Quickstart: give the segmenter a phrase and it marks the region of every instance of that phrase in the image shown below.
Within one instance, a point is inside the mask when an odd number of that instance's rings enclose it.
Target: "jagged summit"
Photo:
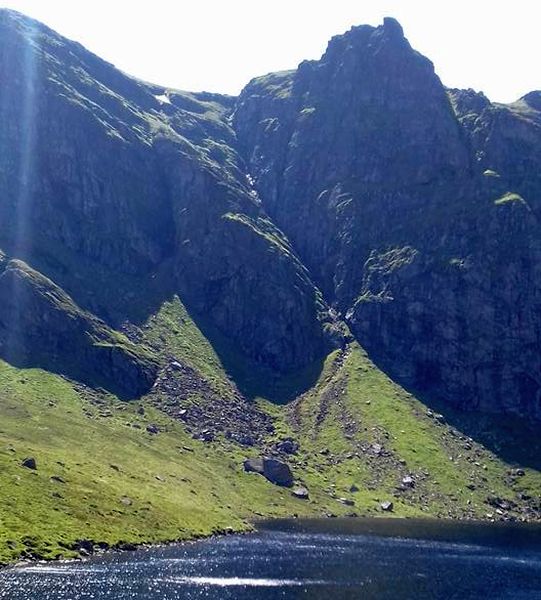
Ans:
[[[320,61],[325,62],[342,61],[345,53],[354,53],[360,56],[383,54],[387,59],[392,53],[401,54],[407,54],[412,52],[411,46],[406,38],[402,27],[396,19],[387,16],[381,26],[364,25],[354,26],[348,31],[343,34],[335,36],[331,39]],[[431,64],[425,57],[425,61]]]
[[[398,20],[392,17],[385,17],[383,21],[383,27],[384,31],[394,36],[400,37],[404,37],[404,32],[402,27]]]
[[[515,105],[498,105],[473,90],[445,90],[430,61],[412,48],[398,24],[391,20],[378,27],[360,26],[332,39],[321,60],[302,63],[296,72],[261,78],[250,83],[240,96],[234,116],[237,135],[265,208],[290,239],[330,304],[338,307],[361,342],[375,353],[391,372],[410,385],[429,389],[453,403],[499,410],[523,410],[524,401],[537,416],[541,408],[531,394],[536,388],[531,373],[539,370],[539,356],[524,336],[521,341],[502,325],[522,315],[532,328],[538,304],[535,289],[541,288],[535,265],[539,255],[534,208],[539,199],[541,143],[535,112],[523,110],[537,106],[538,97],[534,92]],[[523,287],[520,302],[493,272],[509,275],[511,271],[537,283]],[[481,352],[472,339],[483,340]],[[520,203],[507,202],[509,198],[523,198]],[[488,304],[491,316],[481,314]]]

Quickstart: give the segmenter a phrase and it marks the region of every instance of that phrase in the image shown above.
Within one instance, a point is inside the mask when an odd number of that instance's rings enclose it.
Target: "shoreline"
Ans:
[[[251,535],[261,531],[280,531],[275,525],[282,523],[292,526],[299,523],[299,530],[295,533],[302,533],[303,525],[314,525],[319,522],[328,525],[344,523],[357,523],[360,531],[348,531],[349,535],[375,535],[383,537],[394,535],[381,530],[381,525],[414,523],[419,526],[430,526],[439,525],[444,529],[449,527],[461,525],[475,529],[492,528],[504,531],[523,529],[527,531],[538,530],[541,544],[541,520],[531,520],[527,521],[459,518],[442,518],[430,516],[420,516],[416,517],[396,515],[380,515],[376,516],[306,517],[292,517],[260,518],[249,523],[247,529],[235,529],[230,526],[207,535],[198,534],[182,539],[166,540],[154,543],[132,543],[120,541],[113,545],[87,540],[81,540],[82,547],[92,544],[94,551],[82,551],[78,556],[70,558],[27,558],[9,563],[0,563],[0,571],[20,568],[31,565],[58,563],[59,564],[82,563],[103,557],[155,549],[196,543],[233,535]],[[363,525],[377,524],[378,531],[363,530]],[[294,527],[290,527],[290,531],[294,532]],[[411,537],[417,540],[417,535]]]
[[[186,544],[192,544],[203,541],[233,535],[248,535],[255,532],[255,528],[249,529],[235,529],[231,527],[227,527],[222,530],[218,530],[208,535],[202,534],[195,534],[189,537],[169,540],[164,540],[160,542],[146,542],[136,543],[119,541],[115,544],[109,545],[104,542],[96,542],[89,540],[81,540],[85,547],[87,542],[94,547],[94,551],[79,552],[79,555],[71,558],[28,558],[20,559],[15,562],[7,563],[0,563],[0,571],[8,569],[14,569],[28,565],[57,563],[62,564],[77,563],[81,563],[109,555],[124,554],[140,551]]]

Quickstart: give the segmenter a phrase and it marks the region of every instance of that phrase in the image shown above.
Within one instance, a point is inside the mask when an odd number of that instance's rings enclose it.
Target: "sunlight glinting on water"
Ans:
[[[185,577],[179,577],[159,578],[157,582],[178,583],[190,585],[226,587],[242,586],[247,587],[285,587],[302,586],[325,585],[329,585],[333,582],[321,580],[299,579],[281,579],[259,578],[228,577],[183,576]]]

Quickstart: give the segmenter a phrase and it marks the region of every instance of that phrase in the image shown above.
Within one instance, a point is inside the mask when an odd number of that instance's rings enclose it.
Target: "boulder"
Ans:
[[[36,459],[33,457],[26,457],[21,463],[22,466],[29,469],[33,470],[37,470],[37,466]]]
[[[288,454],[296,454],[299,448],[299,443],[294,440],[290,438],[286,438],[278,443],[277,442],[276,447],[278,451]]]
[[[263,461],[264,476],[271,482],[277,485],[288,487],[292,486],[293,482],[293,476],[291,470],[287,464],[276,459],[266,458]]]
[[[276,459],[264,457],[260,458],[248,459],[244,461],[244,468],[246,472],[254,472],[264,476],[268,480],[274,484],[286,487],[291,487],[293,484],[293,476],[289,466],[285,463]]]
[[[301,486],[301,487],[294,488],[291,493],[295,497],[300,499],[307,500],[309,499],[309,492],[307,488]]]
[[[381,510],[385,512],[392,512],[394,508],[394,506],[393,502],[387,501],[385,501],[380,504],[380,506]]]

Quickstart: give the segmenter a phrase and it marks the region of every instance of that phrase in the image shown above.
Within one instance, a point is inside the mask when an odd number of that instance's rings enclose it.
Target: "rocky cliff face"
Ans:
[[[77,45],[66,40],[40,24],[9,11],[2,11],[0,18],[0,73],[5,84],[1,92],[0,171],[0,245],[13,257],[25,259],[72,295],[75,301],[115,327],[131,316],[133,305],[139,305],[139,318],[144,320],[160,301],[177,292],[192,309],[234,340],[242,353],[281,372],[301,367],[323,354],[328,346],[323,325],[329,319],[326,306],[303,265],[297,259],[284,235],[268,220],[248,180],[234,146],[234,134],[226,119],[232,100],[221,96],[172,93],[131,79]],[[152,298],[153,306],[145,306],[146,295]]]
[[[539,162],[541,155],[538,95],[535,91],[511,106],[492,105],[484,96],[466,91],[447,91],[436,76],[431,63],[412,49],[395,20],[386,19],[382,27],[358,27],[332,40],[320,61],[302,63],[296,71],[270,75],[251,81],[239,98],[234,119],[239,141],[266,209],[288,236],[332,305],[345,317],[357,338],[396,379],[461,407],[541,415],[539,304],[541,286],[538,205],[541,190]]]
[[[471,167],[464,134],[457,122],[447,95],[430,62],[412,49],[395,20],[387,19],[382,27],[361,26],[333,39],[320,61],[302,63],[296,72],[275,76],[269,76],[252,81],[240,96],[235,115],[235,124],[241,146],[251,165],[256,183],[269,213],[288,234],[330,298],[337,294],[343,307],[354,298],[362,278],[362,255],[370,252],[372,234],[379,240],[384,236],[392,237],[399,207],[419,203],[424,189],[436,183],[453,182]],[[372,227],[372,221],[378,221],[377,229]],[[361,210],[363,215],[351,216]]]
[[[0,12],[0,73],[5,84],[0,93],[0,245],[12,260],[0,279],[31,272],[69,299],[84,323],[73,332],[72,309],[56,311],[54,319],[42,318],[41,302],[24,313],[23,328],[15,331],[9,317],[2,320],[4,342],[34,330],[44,347],[28,343],[17,350],[26,362],[61,371],[67,355],[80,347],[80,331],[108,331],[142,323],[168,299],[177,293],[193,315],[223,333],[245,357],[281,373],[303,368],[344,340],[342,318],[365,348],[396,379],[456,406],[541,417],[541,242],[539,218],[541,185],[541,93],[533,92],[510,106],[493,104],[480,93],[444,89],[430,61],[412,49],[397,21],[387,18],[381,27],[360,26],[332,39],[321,60],[302,63],[297,70],[268,75],[251,81],[238,98],[172,91],[133,79],[41,25],[10,11]],[[152,383],[152,360],[139,348],[125,357],[140,383],[128,386],[130,396]],[[69,331],[70,344],[57,344],[54,332]],[[105,369],[110,389],[118,371]]]

